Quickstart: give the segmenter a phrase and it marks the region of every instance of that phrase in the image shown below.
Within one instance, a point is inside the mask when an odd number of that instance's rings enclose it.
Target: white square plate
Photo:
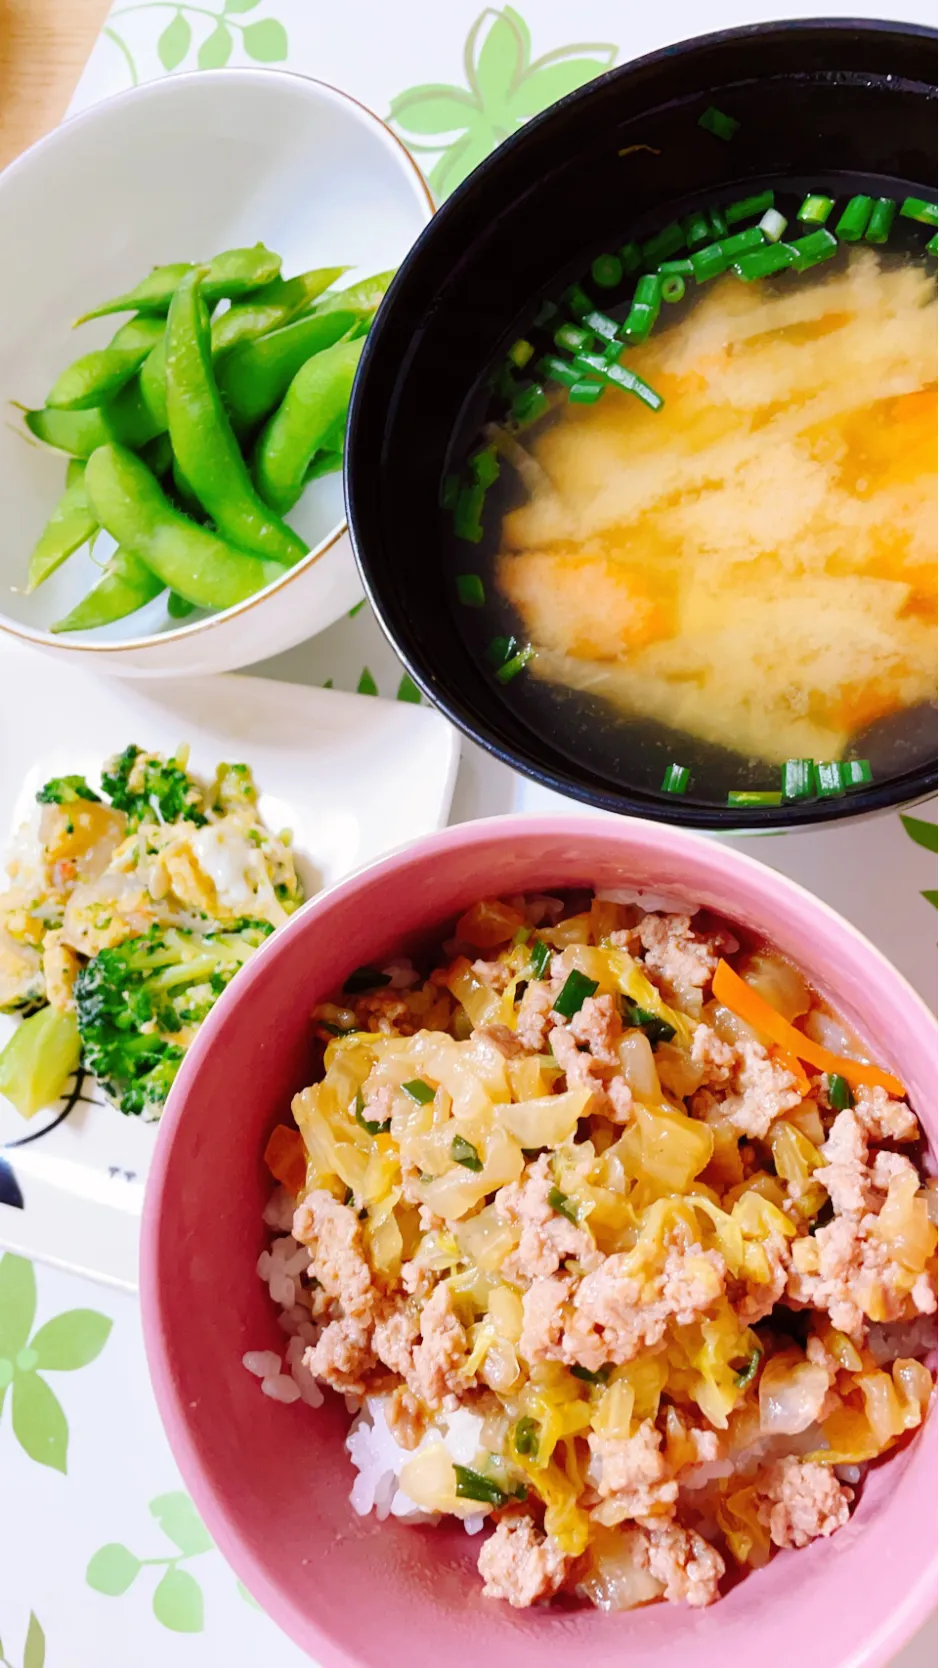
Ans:
[[[269,827],[292,828],[299,869],[309,896],[384,852],[444,825],[450,804],[459,754],[457,733],[429,708],[254,678],[230,676],[130,683],[67,670],[27,650],[0,644],[0,846],[28,813],[35,791],[52,776],[77,771],[96,785],[103,761],[130,743],[166,753],[188,742],[194,773],[209,776],[222,759],[248,762],[260,790],[260,810]],[[158,1125],[125,1116],[105,1102],[91,1079],[78,1077],[65,1100],[26,1123],[0,1095],[0,1245],[135,1290],[139,1212]],[[0,1046],[15,1022],[0,1014]]]

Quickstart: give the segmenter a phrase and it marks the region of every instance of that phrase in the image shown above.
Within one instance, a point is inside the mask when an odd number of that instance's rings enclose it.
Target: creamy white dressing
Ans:
[[[285,913],[277,900],[261,853],[239,829],[228,826],[223,821],[200,828],[191,837],[191,846],[201,869],[213,881],[220,904],[236,914],[259,913],[275,923],[285,919]]]

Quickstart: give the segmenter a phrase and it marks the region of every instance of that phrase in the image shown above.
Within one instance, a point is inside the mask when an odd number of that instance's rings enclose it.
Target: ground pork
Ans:
[[[555,1184],[551,1171],[551,1154],[545,1153],[528,1168],[521,1181],[503,1186],[496,1195],[495,1204],[499,1215],[521,1227],[521,1236],[518,1246],[504,1262],[503,1271],[508,1279],[518,1284],[527,1284],[537,1278],[545,1278],[554,1274],[566,1258],[571,1257],[590,1268],[600,1260],[595,1245],[589,1234],[553,1209],[547,1200]]]
[[[512,1058],[524,1055],[526,1051],[515,1032],[501,1022],[477,1026],[475,1033],[476,1037],[482,1037],[493,1043],[502,1055],[506,1058]]]
[[[769,1265],[770,1277],[768,1282],[747,1281],[743,1296],[733,1303],[740,1320],[746,1325],[752,1325],[769,1315],[785,1291],[792,1260],[790,1242],[783,1233],[773,1230],[761,1244]]]
[[[611,1067],[588,1051],[579,1049],[572,1030],[560,1025],[551,1031],[551,1045],[555,1058],[564,1071],[568,1088],[584,1088],[590,1091],[593,1097],[587,1109],[587,1113],[603,1116],[615,1122],[628,1122],[632,1115],[632,1095],[622,1075],[611,1077]]]
[[[936,1296],[929,1276],[919,1278],[910,1292],[906,1287],[902,1270],[894,1263],[883,1240],[870,1234],[877,1216],[842,1215],[817,1230],[814,1236],[818,1262],[818,1272],[803,1272],[793,1267],[787,1280],[787,1295],[796,1307],[812,1307],[827,1311],[834,1326],[854,1337],[864,1336],[867,1315],[873,1310],[881,1323],[912,1319],[918,1313],[932,1313],[936,1308]]]
[[[791,1073],[780,1063],[769,1058],[761,1043],[746,1040],[737,1047],[738,1064],[733,1083],[734,1092],[727,1095],[720,1109],[728,1122],[747,1136],[762,1140],[776,1119],[800,1104],[802,1096]]]
[[[413,1351],[420,1334],[416,1306],[408,1305],[392,1310],[379,1318],[374,1327],[373,1348],[380,1361],[392,1371],[406,1380],[413,1369]]]
[[[624,1034],[619,1010],[613,995],[605,995],[587,997],[570,1022],[570,1031],[577,1042],[586,1046],[593,1058],[619,1071],[620,1061],[616,1046]]]
[[[692,1039],[691,1061],[703,1071],[700,1081],[717,1086],[725,1085],[730,1082],[737,1064],[737,1053],[734,1047],[725,1041],[707,1025],[702,1023],[696,1026]]]
[[[500,994],[505,990],[513,975],[511,968],[505,963],[497,960],[491,961],[480,959],[472,962],[472,972],[488,987]]]
[[[789,1456],[776,1462],[757,1479],[757,1510],[760,1519],[769,1530],[773,1543],[782,1548],[801,1548],[817,1537],[830,1535],[847,1522],[853,1492],[838,1481],[830,1467]]]
[[[478,1569],[483,1578],[483,1596],[505,1600],[514,1608],[525,1608],[552,1597],[562,1587],[567,1571],[568,1559],[551,1536],[542,1534],[528,1516],[502,1520],[480,1550]]]
[[[400,1385],[383,1401],[386,1423],[398,1446],[407,1451],[413,1451],[418,1447],[427,1429],[426,1413],[417,1399],[406,1386]]]
[[[725,1564],[720,1554],[702,1536],[675,1523],[668,1522],[660,1525],[648,1526],[644,1529],[640,1556],[649,1573],[663,1584],[665,1600],[674,1603],[686,1603],[692,1607],[706,1607],[719,1597],[719,1582],[725,1571]]]
[[[518,1040],[526,1050],[536,1054],[544,1051],[552,1007],[557,993],[555,985],[545,981],[533,981],[528,984],[518,1008],[516,1034]]]
[[[592,1458],[589,1475],[597,1489],[602,1504],[590,1514],[599,1522],[611,1526],[628,1519],[672,1514],[678,1494],[678,1484],[661,1450],[662,1436],[650,1418],[642,1422],[634,1435],[627,1438],[613,1437],[592,1431],[587,1435]]]
[[[536,1278],[522,1297],[523,1325],[518,1347],[520,1355],[529,1363],[560,1358],[566,1311],[574,1286],[574,1280],[566,1275],[544,1278]]]
[[[375,1357],[371,1345],[371,1323],[354,1316],[343,1316],[325,1326],[316,1344],[306,1349],[302,1358],[303,1364],[314,1376],[338,1391],[360,1395],[364,1393],[366,1376],[375,1366]]]
[[[360,1222],[352,1209],[340,1203],[327,1191],[316,1188],[297,1208],[293,1220],[293,1237],[311,1249],[310,1271],[327,1294],[338,1301],[345,1316],[370,1319],[373,1312],[376,1294],[363,1246]]]
[[[870,1142],[891,1141],[903,1142],[917,1139],[920,1132],[916,1116],[905,1103],[890,1098],[885,1089],[879,1086],[871,1087],[861,1086],[855,1092],[855,1114]]]
[[[426,1408],[436,1410],[443,1405],[445,1398],[471,1385],[462,1372],[467,1352],[466,1332],[456,1313],[450,1287],[441,1281],[422,1305],[408,1304],[382,1315],[374,1326],[373,1349],[380,1361],[404,1380],[413,1397]]]
[[[669,1324],[686,1325],[700,1318],[723,1292],[727,1269],[721,1254],[696,1246],[669,1248],[663,1269],[649,1278],[638,1277],[632,1270],[629,1253],[612,1254],[580,1282],[561,1338],[560,1359],[596,1371],[607,1363],[621,1364],[634,1358],[644,1348],[653,1349],[662,1342]]]
[[[701,989],[708,984],[716,969],[721,952],[714,940],[697,936],[692,928],[690,916],[676,914],[662,915],[651,913],[644,916],[638,926],[638,937],[645,951],[645,965],[648,970],[658,975],[675,991],[685,991],[691,988]]]
[[[866,1134],[854,1110],[847,1108],[838,1113],[820,1152],[826,1163],[814,1172],[814,1177],[827,1191],[837,1215],[861,1214],[870,1208],[872,1202],[871,1179],[868,1167],[868,1142]]]

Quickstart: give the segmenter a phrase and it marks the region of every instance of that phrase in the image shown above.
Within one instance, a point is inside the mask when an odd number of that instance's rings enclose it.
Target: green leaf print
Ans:
[[[532,116],[611,67],[619,51],[612,43],[579,43],[554,49],[532,62],[530,33],[523,17],[508,4],[500,9],[489,7],[476,18],[465,43],[464,66],[467,88],[438,83],[412,87],[392,100],[388,119],[402,131],[413,153],[440,152],[427,178],[439,199],[455,188],[493,149]],[[415,142],[435,137],[436,143]]]
[[[414,704],[421,704],[421,693],[418,687],[406,671],[400,681],[396,695],[396,700]]]
[[[86,1583],[95,1590],[107,1596],[120,1596],[128,1590],[142,1567],[141,1561],[127,1548],[120,1543],[109,1543],[98,1550],[91,1559],[86,1570]]]
[[[160,35],[157,45],[158,56],[165,70],[170,72],[179,67],[187,55],[191,44],[192,36],[191,26],[182,11],[178,11]]]
[[[211,69],[224,67],[230,58],[234,43],[231,33],[221,20],[216,27],[206,38],[200,46],[197,57],[197,66],[201,69]]]
[[[12,1422],[14,1434],[27,1455],[37,1462],[63,1473],[67,1472],[68,1424],[64,1412],[55,1394],[36,1372],[28,1370],[14,1375],[12,1398]]]
[[[357,686],[357,693],[362,695],[375,696],[379,694],[378,686],[370,669],[366,666],[362,671]]]
[[[149,1510],[167,1536],[187,1558],[212,1550],[214,1544],[190,1498],[182,1491],[175,1491],[156,1498],[150,1502]]]
[[[12,1430],[24,1451],[37,1462],[64,1473],[67,1469],[68,1420],[56,1396],[39,1372],[43,1371],[73,1371],[92,1363],[102,1351],[112,1328],[112,1320],[94,1310],[71,1310],[44,1323],[30,1340],[36,1309],[36,1288],[34,1268],[28,1260],[9,1253],[0,1258],[0,1410],[2,1414],[7,1390],[12,1384]]]
[[[153,1612],[163,1626],[175,1632],[194,1633],[201,1631],[204,1625],[204,1610],[202,1590],[195,1578],[185,1570],[173,1567],[166,1570],[153,1595]]]
[[[939,892],[935,889],[929,889],[921,891],[921,896],[935,908],[939,909]]]
[[[44,1668],[46,1651],[44,1632],[35,1615],[31,1611],[23,1657],[23,1668]]]
[[[252,1607],[258,1610],[262,1609],[261,1605],[254,1598],[242,1582],[239,1579],[236,1583],[237,1589],[241,1597]]]
[[[35,1316],[36,1302],[36,1287],[33,1266],[29,1260],[8,1252],[0,1260],[0,1357],[13,1358],[27,1343]]]
[[[900,819],[908,836],[916,843],[925,849],[935,854],[939,848],[939,826],[935,823],[905,815],[901,815]]]
[[[36,1354],[36,1366],[44,1370],[70,1371],[86,1366],[96,1359],[105,1345],[113,1324],[109,1318],[98,1312],[85,1309],[75,1309],[55,1317],[39,1329],[32,1341],[32,1347]]]
[[[255,61],[261,63],[283,62],[286,58],[288,49],[288,39],[283,25],[275,19],[267,19],[245,26],[243,33],[243,46],[248,55]]]
[[[226,14],[243,13],[253,10],[260,4],[260,0],[225,0],[224,11]]]

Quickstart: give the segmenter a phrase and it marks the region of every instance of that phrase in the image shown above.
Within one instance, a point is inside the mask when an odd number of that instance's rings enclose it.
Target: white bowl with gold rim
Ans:
[[[346,528],[341,475],[313,481],[289,518],[311,548],[308,557],[236,608],[174,621],[163,596],[127,619],[92,632],[58,635],[50,631],[96,580],[112,542],[103,534],[92,552],[80,550],[30,596],[24,590],[29,553],[64,487],[66,455],[34,442],[17,407],[39,407],[60,370],[81,353],[105,344],[122,319],[105,317],[73,331],[73,319],[106,297],[130,288],[155,264],[208,258],[219,250],[263,241],[283,256],[285,275],[320,266],[349,265],[343,284],[397,265],[433,213],[432,199],[410,155],[377,116],[339,90],[289,72],[243,68],[173,76],[118,95],[73,118],[25,153],[0,176],[0,332],[0,500],[4,512],[0,550],[0,630],[70,662],[125,676],[168,676],[223,671],[270,656],[315,634],[340,617],[362,595]]]

